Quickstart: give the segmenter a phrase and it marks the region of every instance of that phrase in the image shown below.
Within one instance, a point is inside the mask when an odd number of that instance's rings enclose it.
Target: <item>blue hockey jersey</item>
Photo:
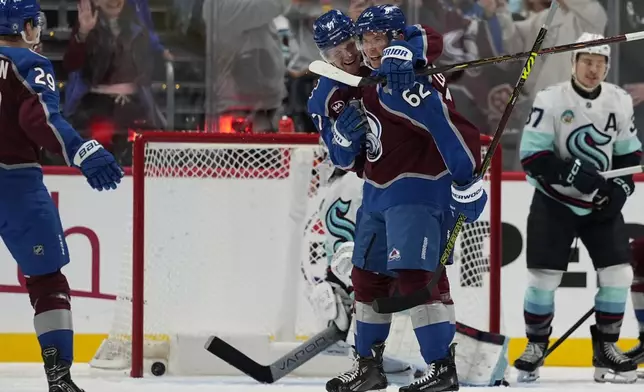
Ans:
[[[312,92],[308,102],[308,110],[310,115],[329,151],[331,161],[337,166],[346,170],[352,170],[360,174],[364,160],[364,155],[354,156],[333,142],[332,124],[349,100],[359,99],[361,95],[360,89],[350,87],[321,76]],[[406,28],[404,34],[405,38],[417,52],[415,56],[418,60],[416,67],[424,67],[432,63],[442,54],[443,46],[443,36],[428,26],[413,25]],[[371,70],[365,66],[360,69],[360,75],[367,76],[371,75]]]
[[[0,177],[5,170],[26,169],[37,169],[40,173],[39,157],[41,147],[63,156],[67,164],[71,166],[71,158],[83,141],[81,137],[63,117],[59,110],[59,97],[58,88],[51,62],[45,57],[29,49],[14,47],[0,47]]]

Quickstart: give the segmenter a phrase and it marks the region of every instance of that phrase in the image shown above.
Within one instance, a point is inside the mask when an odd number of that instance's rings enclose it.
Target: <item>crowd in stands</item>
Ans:
[[[317,78],[307,70],[309,62],[321,59],[312,38],[312,21],[328,9],[339,8],[355,18],[371,4],[399,4],[405,12],[409,22],[429,25],[444,35],[444,52],[437,65],[448,64],[530,50],[550,4],[549,0],[133,0],[41,0],[48,24],[41,51],[56,63],[65,115],[84,136],[98,139],[115,153],[121,164],[131,165],[131,133],[149,130],[195,130],[209,132],[277,132],[285,115],[297,132],[317,132],[306,111],[306,102]],[[559,0],[560,8],[551,26],[544,48],[573,42],[583,31],[611,35],[644,30],[644,1],[614,0]],[[487,66],[451,74],[451,90],[459,110],[486,134],[494,133],[522,66],[520,61]],[[570,79],[570,52],[540,58],[508,125],[502,144],[505,170],[521,170],[516,152],[527,113],[535,93],[546,86]],[[621,85],[632,94],[636,108],[636,122],[644,122],[644,81],[641,74],[644,52],[636,42],[614,47],[612,75],[608,80]],[[52,164],[61,163],[48,156],[45,161]]]

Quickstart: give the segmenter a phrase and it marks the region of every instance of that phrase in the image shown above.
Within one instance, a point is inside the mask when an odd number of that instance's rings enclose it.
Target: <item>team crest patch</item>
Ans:
[[[340,100],[333,102],[331,106],[332,110],[336,112],[336,113],[340,113],[344,107],[345,105],[346,104],[342,101]]]
[[[37,256],[41,256],[44,255],[44,246],[42,245],[37,245],[33,246],[33,254]]]
[[[574,119],[574,113],[573,111],[568,109],[563,112],[561,116],[561,121],[566,124],[571,124]]]
[[[393,248],[388,257],[388,261],[396,261],[401,259],[401,256],[399,251],[395,248]]]

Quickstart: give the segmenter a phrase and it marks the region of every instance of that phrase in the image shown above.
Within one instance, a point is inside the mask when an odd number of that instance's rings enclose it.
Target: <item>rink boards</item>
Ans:
[[[83,177],[76,175],[66,175],[66,171],[45,175],[46,183],[58,203],[73,261],[65,270],[75,295],[73,300],[74,320],[76,333],[75,356],[77,361],[84,362],[90,359],[112,325],[114,298],[121,279],[121,263],[124,256],[124,244],[131,244],[132,180],[127,176],[118,191],[109,193],[91,191]],[[525,224],[533,189],[518,175],[509,174],[503,181],[502,218],[504,225],[504,266],[502,270],[502,308],[504,333],[513,338],[510,345],[510,361],[520,354],[525,344],[523,328],[523,292],[527,282],[525,270]],[[0,362],[34,362],[40,360],[37,341],[32,332],[32,312],[25,290],[20,285],[15,264],[4,247],[0,247],[0,306],[5,315],[0,326]],[[580,243],[579,260],[569,266],[568,287],[561,287],[556,296],[556,316],[553,324],[554,336],[559,336],[591,307],[596,289],[596,279],[586,249]],[[557,366],[589,366],[591,359],[588,323],[583,326],[549,358],[546,364]],[[629,200],[623,211],[631,236],[644,235],[644,214],[636,210],[644,204],[644,190],[638,188]],[[629,300],[620,345],[628,347],[635,343],[637,327]],[[304,331],[314,330],[317,321],[310,312],[299,318],[301,338],[306,338]],[[257,217],[261,220],[271,217]],[[267,263],[266,259],[257,262]],[[270,282],[270,276],[264,276]]]

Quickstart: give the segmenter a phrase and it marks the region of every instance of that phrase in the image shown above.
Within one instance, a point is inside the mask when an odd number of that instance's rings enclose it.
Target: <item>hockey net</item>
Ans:
[[[311,283],[323,277],[326,261],[324,227],[318,214],[325,192],[325,182],[332,170],[316,135],[256,135],[152,132],[137,136],[134,148],[132,245],[125,254],[110,332],[90,363],[93,368],[127,370],[134,378],[150,371],[152,364],[161,363],[172,374],[239,374],[202,349],[208,336],[216,335],[226,339],[259,362],[269,363],[278,356],[279,349],[286,352],[300,341],[322,329],[305,297]],[[465,226],[455,249],[455,265],[448,268],[458,321],[481,330],[500,332],[500,163],[494,162],[485,179],[490,201],[480,221]],[[419,358],[418,348],[409,318],[401,313],[395,316],[387,348],[387,354],[405,359]],[[320,367],[335,372],[332,365],[298,368],[300,376],[319,375]],[[482,136],[484,149],[490,140]]]

